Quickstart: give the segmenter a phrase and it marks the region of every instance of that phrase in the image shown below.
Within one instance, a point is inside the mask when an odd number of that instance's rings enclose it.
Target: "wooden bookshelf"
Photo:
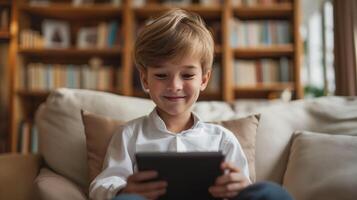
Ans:
[[[270,24],[268,23],[283,22],[290,25],[288,33],[290,37],[289,42],[282,44],[279,42],[273,44],[270,40],[267,44],[249,45],[244,45],[237,47],[233,46],[229,46],[225,49],[229,52],[227,56],[229,60],[264,60],[269,59],[274,60],[278,60],[282,58],[290,60],[292,64],[291,66],[284,66],[289,68],[290,73],[288,75],[290,79],[288,83],[282,82],[271,83],[271,81],[266,83],[262,82],[258,82],[249,86],[236,86],[232,76],[228,76],[226,81],[225,94],[227,100],[232,100],[238,98],[270,98],[279,96],[279,92],[286,90],[291,91],[294,99],[299,98],[303,96],[300,80],[300,66],[301,44],[299,32],[300,14],[300,0],[292,0],[265,5],[261,4],[251,5],[244,5],[232,6],[231,10],[228,14],[230,19],[237,19],[246,27],[251,21],[255,27],[260,23],[264,29],[270,31],[273,29],[277,29],[275,24]],[[235,66],[229,63],[228,71],[233,74]],[[269,33],[271,37],[275,36]],[[268,27],[267,29],[264,25]]]
[[[137,27],[149,19],[173,7],[161,4],[159,0],[147,0],[147,4],[140,7],[134,6],[134,0],[122,0],[121,6],[115,6],[108,3],[96,3],[92,5],[73,6],[69,0],[55,0],[47,6],[37,6],[29,3],[29,0],[17,0],[13,8],[14,15],[12,23],[13,32],[11,32],[11,48],[9,55],[9,60],[11,64],[11,82],[10,86],[11,96],[11,128],[10,141],[11,151],[15,152],[17,148],[18,134],[17,136],[18,123],[22,120],[33,121],[33,115],[39,104],[44,101],[49,94],[50,90],[30,90],[26,88],[21,88],[21,69],[25,69],[28,63],[37,62],[49,64],[88,64],[88,60],[93,57],[102,58],[105,63],[114,66],[115,71],[113,84],[111,88],[103,91],[124,95],[148,98],[148,95],[141,91],[135,76],[136,70],[132,58],[132,53]],[[217,32],[215,36],[215,62],[219,62],[220,75],[216,91],[204,91],[198,100],[222,100],[231,102],[238,98],[277,98],[282,91],[287,90],[291,91],[294,99],[302,98],[302,91],[300,83],[300,67],[301,45],[299,33],[300,7],[300,0],[286,0],[282,3],[263,5],[247,6],[243,5],[233,6],[231,0],[226,0],[220,5],[201,5],[198,0],[192,0],[193,4],[179,7],[200,14],[209,26],[217,24],[212,30]],[[241,47],[232,46],[230,39],[232,32],[230,21],[237,18],[246,22],[252,20],[284,20],[291,23],[290,42],[286,44],[275,44]],[[292,61],[292,78],[287,82],[256,83],[249,86],[236,86],[234,80],[234,63],[236,59],[248,60],[271,59],[278,59],[284,57]],[[71,45],[67,48],[23,48],[20,44],[20,32],[29,28],[41,32],[41,22],[45,19],[51,19],[69,21],[71,30]],[[80,27],[90,25],[97,24],[102,21],[113,21],[118,21],[118,29],[122,30],[120,37],[122,41],[120,45],[109,48],[99,48],[81,49],[76,47],[76,36]],[[10,34],[0,32],[0,40],[3,34],[8,38]],[[120,73],[116,72],[120,67]]]
[[[0,46],[1,44],[0,54],[2,55],[0,59],[0,77],[1,81],[0,90],[0,96],[4,97],[5,95],[6,99],[1,97],[0,104],[1,105],[0,112],[0,153],[7,152],[10,145],[7,139],[7,134],[9,131],[9,123],[8,108],[10,105],[7,90],[8,85],[7,78],[9,76],[7,68],[9,63],[6,58],[6,52],[3,51],[9,51],[9,43],[11,39],[10,30],[9,32],[10,27],[8,26],[11,15],[11,4],[10,0],[0,0]],[[8,18],[7,20],[3,18],[5,12],[8,12]]]

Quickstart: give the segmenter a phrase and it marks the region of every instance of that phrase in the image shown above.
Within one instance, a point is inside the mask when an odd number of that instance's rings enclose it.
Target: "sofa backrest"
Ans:
[[[39,149],[47,165],[57,173],[66,177],[78,184],[83,188],[88,188],[88,174],[85,136],[80,113],[81,109],[97,114],[120,120],[127,121],[149,113],[154,108],[154,104],[148,99],[129,97],[94,91],[62,88],[52,92],[46,101],[39,109],[36,115],[36,122],[39,132]],[[291,136],[295,130],[323,131],[327,133],[342,132],[349,134],[357,134],[357,99],[350,100],[340,97],[326,97],[321,99],[307,100],[302,100],[270,106],[257,110],[262,113],[258,130],[256,149],[256,168],[257,180],[270,180],[281,184],[286,167],[289,153]],[[224,102],[198,102],[193,110],[205,121],[214,121],[234,118],[240,114],[235,113],[230,105]],[[356,110],[350,109],[356,104]],[[331,107],[331,103],[338,106]]]

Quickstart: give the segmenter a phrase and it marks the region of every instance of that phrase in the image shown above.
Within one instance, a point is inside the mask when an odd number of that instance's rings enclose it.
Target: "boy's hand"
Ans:
[[[128,177],[126,187],[122,189],[120,193],[128,193],[141,195],[147,199],[152,200],[156,199],[160,196],[166,193],[167,182],[163,181],[159,181],[145,182],[144,181],[150,180],[155,178],[159,175],[156,171],[141,171],[143,172],[139,172],[135,173]]]
[[[249,179],[248,179],[241,173],[239,168],[235,167],[234,165],[230,163],[226,162],[222,163],[221,167],[223,171],[228,171],[228,172],[217,178],[215,184],[209,188],[209,192],[211,193],[213,197],[218,198],[231,198],[236,196],[239,192],[250,184]]]

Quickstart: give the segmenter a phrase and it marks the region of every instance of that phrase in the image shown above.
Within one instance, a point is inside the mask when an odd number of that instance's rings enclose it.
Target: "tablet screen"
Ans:
[[[149,170],[153,170],[157,171],[159,175],[158,180],[166,180],[168,184],[166,194],[160,197],[159,200],[209,200],[214,199],[208,191],[208,188],[213,185],[217,177],[221,175],[224,172],[219,168],[224,159],[222,152],[186,152],[182,153],[172,152],[152,152],[148,153],[136,153],[136,159],[139,171]]]

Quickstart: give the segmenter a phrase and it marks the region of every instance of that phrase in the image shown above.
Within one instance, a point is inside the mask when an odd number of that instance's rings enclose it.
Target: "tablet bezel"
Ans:
[[[180,200],[185,199],[189,200],[205,199],[209,200],[214,199],[208,192],[208,188],[213,185],[217,177],[223,174],[223,172],[220,167],[222,162],[224,161],[224,156],[222,152],[140,152],[135,154],[138,170],[138,171],[151,170],[155,170],[160,174],[156,180],[164,180],[168,181],[167,193],[159,198],[159,200]]]

